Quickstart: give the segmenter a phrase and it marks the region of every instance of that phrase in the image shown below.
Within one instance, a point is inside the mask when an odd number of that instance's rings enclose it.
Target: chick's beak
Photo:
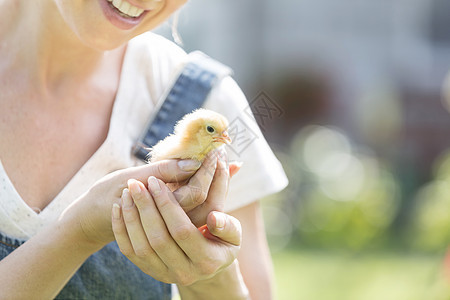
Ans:
[[[230,145],[232,141],[228,134],[227,130],[223,131],[221,135],[214,138],[214,142],[219,142]]]
[[[229,136],[227,131],[226,130],[222,132],[222,138],[225,144],[229,144],[228,145],[232,143],[232,140]]]

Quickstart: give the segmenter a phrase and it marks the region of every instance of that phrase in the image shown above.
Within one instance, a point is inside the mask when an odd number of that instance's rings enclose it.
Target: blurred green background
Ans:
[[[250,105],[265,136],[285,168],[291,184],[285,190],[263,200],[267,232],[273,257],[279,299],[358,300],[383,299],[407,300],[422,299],[450,299],[450,263],[445,267],[445,257],[450,238],[450,103],[447,99],[446,77],[450,66],[450,1],[442,0],[277,0],[209,1],[191,0],[179,15],[178,31],[186,51],[199,49],[231,66],[235,71],[235,77],[250,101]],[[171,37],[170,21],[156,31]]]

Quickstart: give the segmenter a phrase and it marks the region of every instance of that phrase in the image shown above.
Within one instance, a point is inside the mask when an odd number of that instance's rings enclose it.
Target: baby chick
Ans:
[[[175,126],[173,134],[160,141],[150,149],[150,162],[154,162],[167,159],[194,159],[202,162],[210,151],[222,145],[231,143],[231,139],[228,134],[227,130],[228,124],[228,120],[222,115],[213,111],[205,109],[198,109],[184,116]]]
[[[150,149],[150,163],[167,159],[194,159],[202,162],[210,151],[225,144],[230,144],[232,141],[227,132],[228,124],[228,120],[222,115],[213,111],[205,109],[198,109],[184,116],[175,126],[174,133],[159,142]],[[229,174],[232,178],[240,169],[243,164],[239,162],[229,163]],[[198,228],[205,237],[212,240],[218,240],[218,238],[211,234],[206,224]],[[169,188],[175,190],[178,184],[169,184]]]

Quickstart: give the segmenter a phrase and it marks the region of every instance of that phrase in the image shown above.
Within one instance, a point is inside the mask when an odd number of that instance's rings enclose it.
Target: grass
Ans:
[[[390,252],[358,254],[354,255],[329,251],[297,250],[284,250],[273,255],[277,288],[278,300],[363,300],[439,300],[450,299],[450,286],[446,280],[442,271],[442,257],[438,256],[398,253]]]

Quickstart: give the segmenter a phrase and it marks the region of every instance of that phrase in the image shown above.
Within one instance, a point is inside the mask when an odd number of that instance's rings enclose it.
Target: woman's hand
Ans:
[[[218,211],[223,212],[230,179],[230,175],[229,170],[226,151],[222,149],[218,149],[210,152],[203,163],[201,168],[197,171],[195,175],[190,178],[187,185],[183,185],[174,191],[174,195],[180,205],[189,216],[193,224],[199,227],[206,224],[208,214],[212,211]]]
[[[113,203],[120,203],[120,199],[123,189],[127,187],[127,182],[131,177],[146,183],[149,176],[153,176],[167,182],[178,182],[185,181],[193,175],[196,170],[200,167],[200,163],[192,160],[168,160],[137,167],[130,168],[114,172],[104,177],[94,184],[91,188],[64,211],[59,219],[66,220],[80,233],[78,234],[80,241],[76,242],[93,246],[97,249],[114,240],[114,236],[111,227],[111,210]],[[191,184],[192,189],[197,189],[197,185]]]
[[[173,184],[168,185],[174,192],[175,197],[181,206],[187,213],[193,223],[198,227],[206,224],[207,215],[212,211],[223,211],[230,179],[240,170],[242,163],[236,162],[228,164],[228,159],[226,151],[222,149],[217,149],[208,154],[200,169],[189,180],[187,185]]]
[[[122,214],[119,205],[114,204],[112,221],[114,234],[122,253],[126,256],[144,272],[161,281],[183,285],[190,285],[197,281],[209,278],[228,266],[236,259],[241,242],[241,229],[239,221],[233,217],[220,212],[212,211],[207,216],[207,223],[209,231],[217,238],[213,240],[205,238],[192,222],[177,200],[175,194],[168,188],[164,182],[152,176],[148,180],[148,189],[140,182],[136,180],[130,180],[128,189],[124,189],[122,196]],[[212,183],[208,196],[225,192],[223,188],[224,184]],[[221,176],[220,181],[228,181],[228,176]]]

